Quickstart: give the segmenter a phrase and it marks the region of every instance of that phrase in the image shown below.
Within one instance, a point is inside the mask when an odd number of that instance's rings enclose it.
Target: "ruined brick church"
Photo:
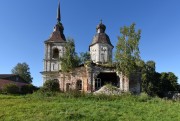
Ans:
[[[64,56],[66,40],[66,38],[63,32],[64,30],[63,24],[61,22],[60,7],[60,3],[58,4],[57,15],[57,24],[56,24],[52,33],[49,38],[49,39],[44,42],[45,46],[44,67],[44,69],[41,73],[43,77],[43,81],[50,80],[58,80],[59,82],[59,86],[61,91],[65,91],[74,90],[74,89],[86,92],[93,92],[99,89],[106,84],[111,84],[119,88],[123,91],[126,92],[131,91],[129,92],[140,93],[140,80],[139,76],[133,76],[133,78],[128,79],[125,77],[120,73],[118,73],[114,67],[106,67],[101,64],[103,63],[107,63],[112,61],[113,50],[114,46],[111,43],[109,36],[105,33],[106,27],[102,22],[102,21],[97,25],[96,29],[96,33],[92,40],[91,44],[89,46],[90,55],[92,63],[90,64],[83,64],[77,67],[71,72],[64,74],[61,71],[61,65],[59,61],[59,58]]]

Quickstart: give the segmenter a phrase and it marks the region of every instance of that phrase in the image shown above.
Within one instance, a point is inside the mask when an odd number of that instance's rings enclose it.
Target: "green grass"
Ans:
[[[158,98],[150,98],[145,95],[137,96],[126,95],[120,96],[106,96],[102,95],[98,96],[86,95],[81,96],[77,95],[75,96],[68,94],[56,94],[56,96],[44,96],[36,94],[31,95],[23,96],[18,96],[0,95],[0,120],[5,121],[46,121],[87,121],[142,121],[176,121],[180,120],[180,102],[175,102],[167,100],[163,100]]]

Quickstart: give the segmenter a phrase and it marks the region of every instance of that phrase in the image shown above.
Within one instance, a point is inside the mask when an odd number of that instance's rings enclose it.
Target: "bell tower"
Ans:
[[[60,6],[60,2],[59,0],[57,11],[57,22],[54,27],[53,31],[48,40],[44,41],[45,47],[44,63],[44,67],[43,72],[41,72],[43,76],[43,81],[50,80],[58,79],[59,74],[59,70],[61,70],[61,66],[59,60],[60,57],[63,57],[65,49],[66,39],[63,32],[64,30],[63,24],[61,22]]]
[[[102,19],[100,23],[100,24],[97,25],[96,30],[96,34],[93,38],[92,42],[89,47],[91,59],[93,62],[99,64],[111,62],[112,58],[112,50],[114,46],[111,43],[109,36],[105,33],[106,27],[102,22]]]

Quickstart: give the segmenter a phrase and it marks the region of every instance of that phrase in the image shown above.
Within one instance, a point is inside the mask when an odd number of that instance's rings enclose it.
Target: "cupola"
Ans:
[[[98,34],[99,33],[104,33],[106,29],[106,26],[102,23],[102,19],[100,23],[101,24],[98,24],[96,28]]]

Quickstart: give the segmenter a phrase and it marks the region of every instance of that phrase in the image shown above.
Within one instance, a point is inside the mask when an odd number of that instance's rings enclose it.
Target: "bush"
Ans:
[[[17,85],[13,84],[8,84],[4,86],[2,90],[3,93],[10,94],[19,94],[20,93],[19,88]]]
[[[59,83],[58,80],[47,80],[43,85],[44,88],[46,88],[45,92],[46,91],[60,91],[59,87]]]
[[[85,97],[86,96],[85,92],[82,91],[82,92],[76,89],[72,89],[64,93],[64,96],[68,98],[73,98],[71,97],[76,98]]]
[[[152,98],[148,95],[148,94],[143,92],[143,93],[140,94],[139,99],[140,102],[146,102]]]
[[[58,92],[56,91],[50,91],[45,87],[41,87],[39,90],[32,94],[34,95],[31,95],[37,98],[42,98],[49,97],[53,97],[58,95]]]
[[[36,87],[31,84],[27,84],[29,85],[23,85],[21,88],[21,93],[24,94],[31,94],[38,89],[36,88],[38,87]]]
[[[60,92],[59,84],[58,80],[48,80],[42,85],[44,86],[40,88],[37,92],[33,93],[33,96],[40,98],[48,97],[57,96],[58,94],[58,92]]]
[[[106,84],[105,86],[111,91],[116,91],[117,89],[117,87],[116,87],[111,84]]]

